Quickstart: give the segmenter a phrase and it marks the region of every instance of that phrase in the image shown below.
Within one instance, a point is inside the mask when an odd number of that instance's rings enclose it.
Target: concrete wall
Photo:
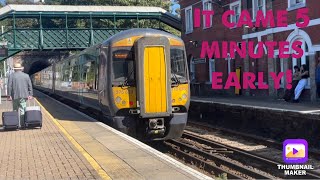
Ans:
[[[213,125],[230,129],[240,132],[251,134],[273,139],[281,142],[287,139],[294,139],[299,138],[306,139],[311,147],[320,148],[320,141],[319,133],[320,120],[319,122],[320,114],[318,113],[301,113],[292,111],[272,110],[265,108],[248,107],[237,105],[232,106],[218,103],[211,103],[191,102],[189,113],[190,119],[206,122]],[[198,118],[202,113],[202,119]]]

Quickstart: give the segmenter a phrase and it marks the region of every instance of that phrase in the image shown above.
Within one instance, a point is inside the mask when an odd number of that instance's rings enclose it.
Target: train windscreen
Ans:
[[[118,49],[120,50],[115,50],[113,53],[113,74],[114,76],[113,81],[113,85],[129,85],[133,84],[135,79],[134,72],[135,69],[134,64],[134,55],[132,50],[130,49]]]
[[[134,63],[135,59],[133,50],[128,48],[129,49],[122,48],[114,50],[112,55],[113,57],[113,85],[117,86],[122,85],[133,85],[135,82],[135,67]],[[179,81],[179,83],[187,83],[188,81],[187,77],[186,60],[184,52],[184,49],[179,47],[174,47],[170,49],[171,59],[170,57],[171,63],[171,78],[175,81]]]
[[[185,56],[184,51],[182,48],[178,48],[174,47],[176,48],[171,48],[170,52],[171,60],[171,78],[176,79],[181,83],[187,83],[187,75],[186,62],[186,58],[183,56]]]

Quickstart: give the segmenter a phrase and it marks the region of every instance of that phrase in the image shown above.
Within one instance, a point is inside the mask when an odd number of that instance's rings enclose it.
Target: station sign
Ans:
[[[196,58],[198,59],[193,59],[193,64],[202,64],[206,63],[206,59],[204,58]]]
[[[6,48],[2,47],[1,49],[0,47],[0,57],[7,57],[8,55],[8,48]]]

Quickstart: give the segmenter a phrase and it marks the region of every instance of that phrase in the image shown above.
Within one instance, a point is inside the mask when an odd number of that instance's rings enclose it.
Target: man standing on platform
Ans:
[[[31,85],[31,80],[28,74],[22,72],[23,68],[21,64],[20,63],[16,63],[15,65],[14,63],[14,73],[13,73],[9,75],[8,86],[8,96],[9,94],[8,100],[13,100],[13,109],[14,111],[18,111],[20,115],[20,127],[24,127],[24,117],[26,106],[26,101],[32,99],[33,94],[32,83]]]

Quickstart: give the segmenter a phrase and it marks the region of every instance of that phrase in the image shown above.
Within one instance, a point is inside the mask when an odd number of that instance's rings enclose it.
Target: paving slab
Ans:
[[[46,113],[43,113],[43,126],[40,130],[39,128],[22,130],[7,131],[0,129],[0,179],[63,179],[67,178],[74,179],[100,179],[99,175],[91,165],[66,137],[54,123]],[[5,102],[3,98],[0,107],[0,113],[12,110],[12,106],[11,102]],[[0,125],[2,128],[2,115],[0,118]]]

